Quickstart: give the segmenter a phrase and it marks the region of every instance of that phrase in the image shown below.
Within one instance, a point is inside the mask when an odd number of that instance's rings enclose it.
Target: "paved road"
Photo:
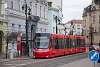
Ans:
[[[1,66],[0,67],[55,67],[65,64],[72,62],[77,61],[81,59],[87,58],[87,53],[80,53],[78,54],[77,54],[65,56],[58,57],[49,59],[29,59],[16,61],[6,62],[4,62],[0,64]]]

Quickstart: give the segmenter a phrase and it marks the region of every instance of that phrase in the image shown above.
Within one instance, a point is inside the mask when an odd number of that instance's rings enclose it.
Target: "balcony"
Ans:
[[[95,0],[95,4],[100,4],[100,0]]]
[[[0,21],[7,21],[7,17],[3,14],[0,13]]]

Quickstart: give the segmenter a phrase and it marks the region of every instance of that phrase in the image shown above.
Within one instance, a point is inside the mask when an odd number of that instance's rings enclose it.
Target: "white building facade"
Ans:
[[[7,6],[8,6],[7,9],[8,25],[8,28],[9,32],[15,32],[22,31],[20,32],[25,33],[25,25],[26,27],[25,20],[26,20],[25,17],[25,10],[22,10],[22,6],[25,4],[25,0],[6,0]],[[37,25],[37,29],[36,32],[47,32],[48,24],[48,9],[47,0],[26,0],[27,5],[31,8],[31,15],[35,16],[39,16],[40,18],[40,20]]]
[[[63,14],[62,14],[62,2],[63,0],[48,0],[48,22],[50,23],[48,24],[48,31],[49,33],[59,33],[59,31],[58,31],[58,25],[57,25],[58,23],[62,23]],[[58,17],[56,18],[56,17]],[[57,19],[57,21],[56,20]],[[57,27],[56,27],[57,26]],[[57,29],[56,28],[57,28]],[[56,31],[57,30],[57,31]]]
[[[6,11],[8,23],[8,39],[9,41],[7,42],[13,42],[14,40],[15,45],[17,41],[16,40],[17,35],[20,35],[23,43],[22,46],[22,54],[25,55],[27,54],[25,53],[30,53],[30,57],[31,55],[33,50],[31,49],[33,49],[32,44],[33,43],[28,41],[28,43],[28,44],[27,46],[25,39],[26,41],[26,20],[25,9],[24,11],[22,7],[25,6],[25,0],[5,0],[5,3],[7,3],[7,7]],[[30,10],[31,16],[39,16],[40,18],[41,19],[37,22],[36,33],[47,33],[48,31],[48,4],[47,0],[26,0],[26,4],[28,5],[27,10],[28,8],[27,12],[29,12],[29,8],[31,8],[31,12]],[[30,36],[29,38],[29,34],[31,33],[29,30],[29,26],[28,29],[28,39],[29,41]],[[28,25],[30,24],[29,22]]]
[[[65,22],[66,30],[66,34],[71,34],[72,31],[73,33],[73,35],[82,35],[83,33],[83,20],[79,20],[75,19],[70,21],[66,23]]]

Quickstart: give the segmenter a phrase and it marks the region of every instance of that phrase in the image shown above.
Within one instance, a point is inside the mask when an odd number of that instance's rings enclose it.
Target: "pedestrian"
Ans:
[[[22,49],[21,42],[18,41],[17,43],[17,47],[18,57],[21,57],[21,51]]]

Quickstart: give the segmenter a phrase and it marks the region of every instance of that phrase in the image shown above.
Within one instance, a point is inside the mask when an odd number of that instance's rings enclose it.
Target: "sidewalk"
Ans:
[[[70,63],[59,66],[57,67],[94,67],[94,63],[92,63],[88,58],[84,58],[86,59],[83,59]],[[100,67],[100,64],[99,63],[95,63],[95,67]]]
[[[0,64],[2,62],[6,62],[19,60],[27,60],[32,58],[30,57],[16,57],[18,58],[8,59],[10,58],[0,59]]]

